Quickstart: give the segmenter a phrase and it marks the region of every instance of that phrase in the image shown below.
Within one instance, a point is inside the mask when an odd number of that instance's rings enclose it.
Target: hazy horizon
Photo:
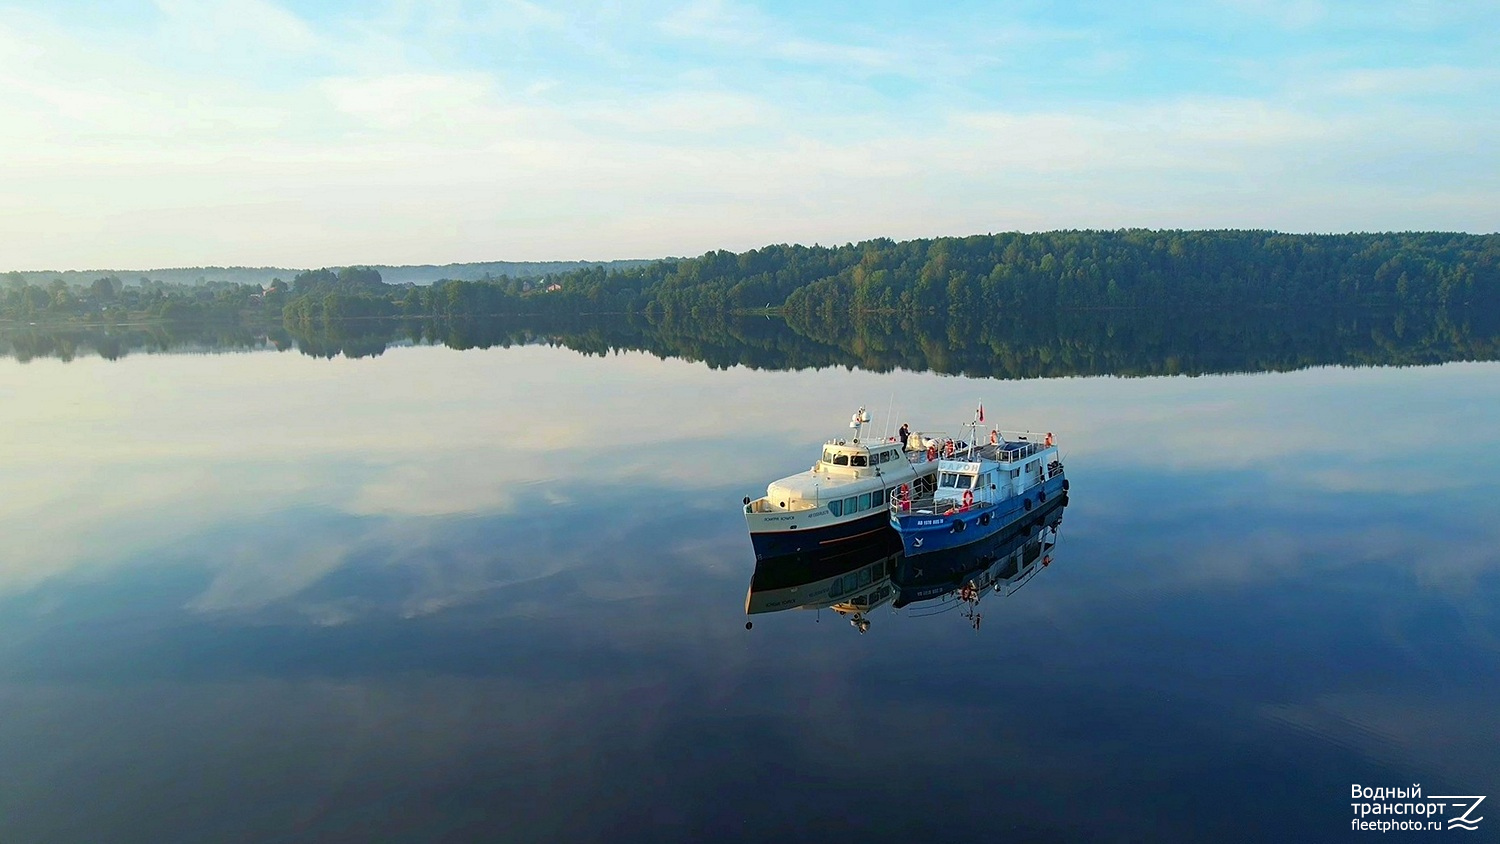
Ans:
[[[18,273],[27,274],[52,273],[68,274],[93,273],[138,274],[163,273],[203,270],[235,270],[299,272],[318,269],[336,269],[348,266],[397,269],[435,267],[467,266],[489,264],[579,264],[596,265],[626,262],[662,260],[664,258],[612,258],[596,260],[580,259],[550,259],[530,261],[495,259],[468,261],[421,262],[402,264],[386,264],[366,262],[354,262],[343,264],[327,263],[307,266],[226,264],[222,263],[181,266],[129,267],[52,267],[38,268],[16,267],[0,270],[0,274]]]
[[[324,263],[305,266],[210,263],[186,266],[29,268],[19,267],[0,269],[0,274],[14,273],[33,274],[51,273],[70,274],[106,273],[131,274],[169,273],[202,270],[231,270],[299,272],[316,269],[352,266],[386,269],[437,268],[494,264],[539,265],[549,264],[582,265],[599,265],[641,263],[697,257],[722,247],[713,247],[698,253],[677,253],[654,256],[633,256],[596,259],[560,258],[521,259],[493,258],[459,261],[425,261],[397,264],[357,261],[345,263]],[[1108,229],[1069,228],[956,233],[909,238],[893,238],[877,235],[833,243],[794,240],[760,244],[733,251],[742,252],[778,245],[829,247],[885,239],[900,241],[919,239],[985,237],[1015,232],[1025,234],[1070,231],[1150,230],[1155,231],[1205,231],[1214,229],[1157,228],[1141,226],[1121,226]],[[1404,233],[1485,235],[1500,234],[1500,229],[1481,231],[1426,229],[1343,231],[1295,231],[1265,227],[1246,227],[1241,230],[1274,231],[1283,234],[1321,236]]]

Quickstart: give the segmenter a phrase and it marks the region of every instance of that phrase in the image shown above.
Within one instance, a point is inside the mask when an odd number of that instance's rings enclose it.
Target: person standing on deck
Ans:
[[[909,450],[909,440],[910,434],[909,423],[903,423],[898,432],[899,440],[902,445],[903,450]]]

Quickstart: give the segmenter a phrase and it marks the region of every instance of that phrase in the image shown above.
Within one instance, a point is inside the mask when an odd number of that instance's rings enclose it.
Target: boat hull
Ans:
[[[893,513],[889,521],[900,535],[906,557],[928,554],[970,545],[1032,518],[1038,518],[1048,503],[1061,498],[1066,492],[1066,479],[1062,472],[1017,496],[992,504],[977,505],[952,513]]]
[[[810,553],[831,550],[842,544],[869,539],[881,533],[890,531],[890,519],[882,508],[868,511],[852,518],[830,519],[823,523],[791,519],[791,514],[755,519],[756,513],[746,517],[751,521],[750,536],[757,561],[789,555]]]

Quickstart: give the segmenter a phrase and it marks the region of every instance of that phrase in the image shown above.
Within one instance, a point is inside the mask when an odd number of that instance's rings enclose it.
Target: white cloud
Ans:
[[[1363,68],[1333,72],[1326,77],[1321,87],[1323,94],[1357,97],[1383,97],[1413,95],[1443,95],[1462,94],[1493,85],[1500,80],[1500,71],[1492,68],[1476,68],[1437,65],[1418,67]]]
[[[1270,21],[1283,28],[1293,30],[1305,30],[1324,22],[1330,18],[1328,4],[1319,0],[1221,0],[1221,4],[1243,14]]]
[[[512,3],[393,8],[386,16],[312,24],[275,5],[248,0],[205,6],[168,2],[157,29],[120,35],[64,25],[40,13],[0,17],[0,239],[0,251],[12,267],[294,264],[650,256],[812,241],[1088,226],[1271,227],[1306,230],[1500,227],[1500,207],[1482,179],[1498,167],[1494,109],[1455,109],[1378,92],[1481,91],[1492,73],[1478,63],[1342,70],[1329,58],[1296,69],[1297,84],[1274,90],[1292,64],[1261,69],[1261,96],[1166,89],[1147,97],[1050,100],[1024,108],[1003,89],[979,93],[954,82],[987,67],[1025,75],[1025,43],[1012,32],[1041,32],[1058,56],[1047,65],[1064,76],[1082,51],[1148,60],[1150,54],[1061,27],[996,19],[945,48],[932,30],[888,33],[833,26],[797,26],[747,5],[698,1],[661,16],[648,9],[548,10]],[[463,61],[444,56],[452,41],[517,33],[553,39]],[[876,76],[920,88],[910,102],[880,92]],[[569,62],[537,59],[567,49]]]
[[[717,0],[693,0],[663,18],[658,24],[662,31],[691,42],[707,42],[723,47],[732,47],[754,56],[810,64],[881,70],[894,68],[897,56],[887,48],[860,44],[846,44],[797,36],[754,7]]]
[[[257,609],[295,595],[344,565],[352,547],[346,544],[323,541],[308,542],[300,539],[297,543],[275,542],[248,544],[226,551],[223,561],[206,561],[215,574],[204,591],[187,602],[186,609],[205,613]],[[336,623],[325,619],[324,624]]]
[[[454,129],[496,128],[505,121],[506,113],[498,108],[492,77],[481,73],[459,74],[397,74],[378,76],[348,76],[325,79],[319,85],[337,111],[380,129],[420,128],[424,133],[440,132]]]
[[[171,47],[180,50],[195,50],[217,53],[227,49],[253,49],[266,59],[265,53],[308,52],[329,46],[303,19],[269,0],[155,0],[164,18],[164,33]]]

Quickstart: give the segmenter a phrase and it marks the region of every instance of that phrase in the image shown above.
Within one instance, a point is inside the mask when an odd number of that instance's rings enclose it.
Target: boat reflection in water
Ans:
[[[979,602],[988,594],[1010,595],[1051,563],[1067,495],[1046,503],[1027,519],[978,542],[956,548],[909,557],[903,554],[901,540],[894,530],[884,530],[833,551],[806,552],[762,559],[756,563],[746,601],[746,614],[754,615],[794,609],[812,610],[828,609],[849,620],[862,634],[870,628],[869,611],[889,603],[895,611],[911,607],[907,615],[920,617],[956,611],[977,630],[980,624]]]
[[[751,615],[794,609],[829,609],[846,618],[862,632],[868,630],[869,622],[865,615],[869,610],[892,601],[895,595],[892,577],[901,559],[902,542],[893,529],[883,526],[866,537],[834,546],[837,550],[822,550],[771,557],[757,561],[746,601],[746,614]]]

